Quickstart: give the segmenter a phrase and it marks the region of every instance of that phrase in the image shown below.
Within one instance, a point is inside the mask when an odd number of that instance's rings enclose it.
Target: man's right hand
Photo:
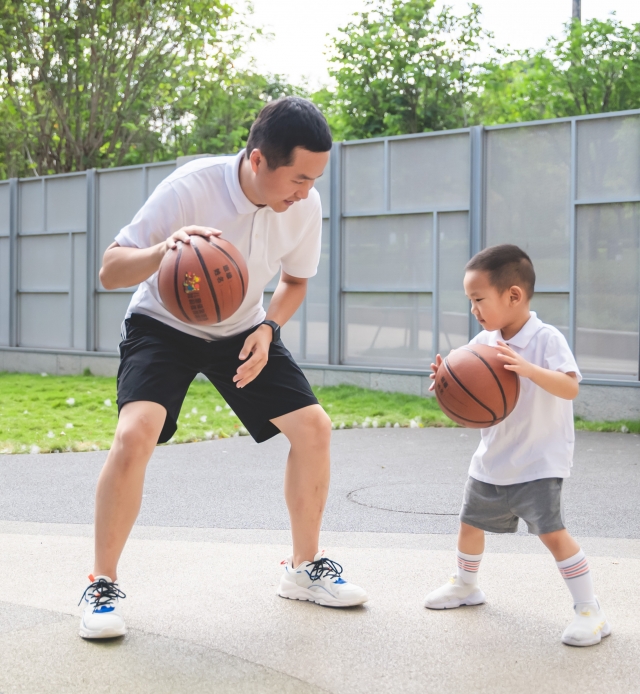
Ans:
[[[190,226],[186,226],[173,233],[164,243],[165,247],[164,252],[175,249],[178,241],[185,243],[190,243],[190,236],[197,235],[208,239],[214,236],[219,237],[223,233],[219,230],[212,228],[192,225]]]

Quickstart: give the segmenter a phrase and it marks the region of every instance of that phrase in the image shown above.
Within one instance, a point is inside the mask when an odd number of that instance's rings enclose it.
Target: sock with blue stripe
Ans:
[[[563,561],[557,562],[557,566],[571,593],[575,604],[591,603],[596,604],[592,578],[587,560],[584,553],[581,549],[577,554]]]
[[[457,577],[466,584],[477,584],[477,574],[483,554],[475,555],[466,554],[457,549]]]

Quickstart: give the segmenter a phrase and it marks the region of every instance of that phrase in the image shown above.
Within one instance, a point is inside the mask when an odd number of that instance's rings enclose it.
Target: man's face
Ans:
[[[250,160],[255,177],[254,181],[255,191],[260,199],[260,203],[270,207],[276,212],[284,212],[296,202],[306,199],[317,178],[321,176],[329,160],[329,152],[311,152],[298,146],[293,151],[292,165],[279,167],[274,170],[269,169],[266,159],[259,150],[255,150],[251,153]]]

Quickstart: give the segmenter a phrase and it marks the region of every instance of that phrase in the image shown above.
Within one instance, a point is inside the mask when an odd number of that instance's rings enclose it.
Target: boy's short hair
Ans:
[[[332,138],[330,129],[324,116],[314,104],[304,98],[288,96],[272,101],[262,108],[251,128],[246,147],[246,155],[248,159],[253,149],[259,149],[266,159],[269,169],[273,170],[282,166],[288,166],[292,164],[294,148],[300,147],[312,152],[326,152],[332,148]]]
[[[535,281],[535,273],[532,262],[527,253],[514,244],[503,244],[484,249],[471,258],[465,267],[465,271],[478,270],[488,273],[490,282],[501,294],[512,286],[520,286],[526,294],[528,299],[531,299],[534,293]]]

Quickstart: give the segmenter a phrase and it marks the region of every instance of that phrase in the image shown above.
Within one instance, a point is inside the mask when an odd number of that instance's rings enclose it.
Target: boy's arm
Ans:
[[[513,371],[522,377],[528,378],[541,388],[555,396],[572,401],[578,395],[579,389],[578,378],[574,372],[565,373],[560,371],[554,371],[531,363],[518,354],[504,342],[498,341],[498,351],[500,356],[505,362],[505,369]]]

